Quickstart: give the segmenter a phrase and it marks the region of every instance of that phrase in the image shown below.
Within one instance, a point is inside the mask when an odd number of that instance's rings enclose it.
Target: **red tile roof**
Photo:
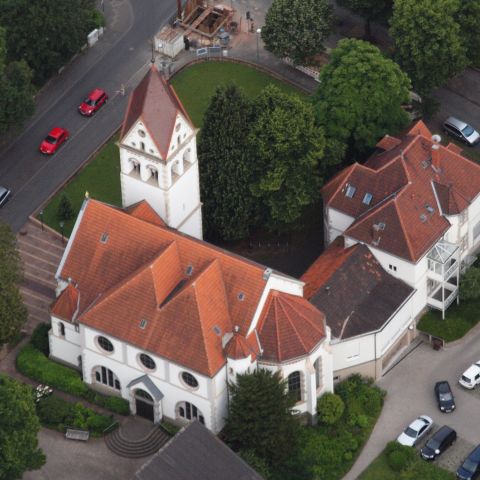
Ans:
[[[443,215],[451,215],[458,214],[470,204],[480,191],[480,166],[460,155],[456,150],[440,146],[438,151],[440,168],[436,169],[431,164],[432,141],[431,134],[423,122],[418,122],[399,142],[389,150],[374,154],[364,165],[355,164],[345,169],[347,173],[334,178],[323,189],[323,197],[326,205],[353,217],[356,221],[346,230],[345,235],[413,262],[417,261],[427,252],[449,227],[450,223]],[[352,198],[345,196],[347,185],[355,186],[356,190]],[[372,202],[367,206],[363,201],[367,192],[372,195]],[[393,145],[391,138],[383,144]],[[438,204],[436,194],[439,193]]]
[[[123,139],[137,121],[142,121],[157,147],[163,159],[167,157],[172,135],[174,131],[175,124],[178,114],[182,115],[192,128],[194,128],[192,121],[177,96],[172,86],[167,82],[154,65],[151,68],[133,92],[130,97],[122,128],[120,138]]]
[[[168,226],[164,221],[146,201],[143,200],[130,206],[125,209],[126,212],[135,217],[158,226]]]
[[[53,302],[50,308],[51,314],[55,316],[66,320],[71,321],[74,315],[78,308],[79,302],[79,292],[70,282],[62,292],[61,295]]]
[[[282,362],[294,359],[310,353],[325,337],[325,316],[304,298],[273,290],[269,294],[258,322],[257,329],[262,349],[262,360],[277,362]]]
[[[258,353],[254,346],[243,336],[237,333],[234,333],[232,338],[230,339],[225,348],[225,354],[228,358],[235,359],[243,359],[248,358],[251,354],[252,360],[256,359]],[[249,339],[253,341],[253,338]]]
[[[225,361],[222,349],[222,338],[225,333],[232,332],[234,325],[238,325],[240,335],[247,332],[265,286],[264,267],[166,227],[156,225],[94,200],[87,200],[82,208],[82,216],[66,257],[60,276],[65,279],[70,277],[80,292],[79,313],[78,321],[204,374],[214,375]],[[148,320],[144,329],[139,326],[142,319]]]

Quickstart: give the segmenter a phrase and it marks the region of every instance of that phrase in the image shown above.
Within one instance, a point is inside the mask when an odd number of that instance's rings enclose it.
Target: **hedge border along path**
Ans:
[[[19,372],[29,378],[56,389],[72,395],[80,397],[91,403],[122,415],[129,415],[130,411],[128,401],[122,398],[111,396],[102,395],[89,388],[83,381],[76,370],[60,364],[49,359],[32,345],[30,343],[21,349],[16,359],[16,366]]]

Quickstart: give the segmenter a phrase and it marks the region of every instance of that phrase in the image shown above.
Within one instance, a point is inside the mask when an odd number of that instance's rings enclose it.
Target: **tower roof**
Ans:
[[[172,86],[171,87],[153,64],[148,72],[133,92],[130,97],[121,132],[121,139],[123,139],[137,121],[142,121],[156,145],[162,157],[166,158],[173,133],[178,113],[194,128],[193,124],[189,116],[175,92]]]

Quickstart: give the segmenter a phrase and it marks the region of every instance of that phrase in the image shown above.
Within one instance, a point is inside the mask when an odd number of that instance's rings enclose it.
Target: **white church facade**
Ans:
[[[223,427],[228,411],[228,383],[235,381],[236,375],[262,368],[277,372],[286,380],[288,390],[297,400],[294,410],[314,421],[317,397],[333,389],[332,356],[329,345],[330,333],[323,314],[303,296],[303,282],[203,242],[198,165],[196,153],[196,130],[172,89],[153,66],[130,98],[119,143],[121,168],[122,210],[88,198],[83,204],[57,272],[57,298],[51,308],[50,352],[52,358],[79,369],[85,382],[106,393],[121,396],[129,401],[132,412],[157,422],[164,418],[181,423],[196,418],[216,433]]]

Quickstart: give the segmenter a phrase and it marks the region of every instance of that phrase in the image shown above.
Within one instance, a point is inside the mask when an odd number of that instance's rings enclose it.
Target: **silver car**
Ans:
[[[443,128],[446,133],[471,146],[473,146],[480,142],[480,134],[471,126],[463,121],[458,119],[454,117],[450,117],[443,123]]]
[[[0,208],[6,204],[11,195],[11,190],[10,190],[5,187],[0,186]]]

